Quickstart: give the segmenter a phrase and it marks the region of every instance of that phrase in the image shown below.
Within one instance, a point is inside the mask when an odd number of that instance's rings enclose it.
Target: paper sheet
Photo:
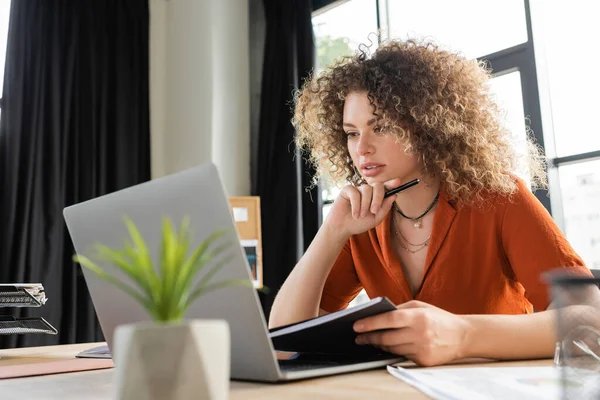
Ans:
[[[248,208],[242,207],[233,207],[233,211],[234,219],[235,222],[247,222],[248,220]]]
[[[467,400],[472,399],[485,400],[490,399],[531,400],[542,399],[546,400],[561,399],[563,394],[563,388],[567,383],[562,381],[560,368],[551,366],[535,367],[472,367],[437,369],[410,369],[399,367],[387,366],[388,372],[395,377],[411,385],[432,398],[439,400]],[[572,379],[568,382],[571,395],[578,392],[583,395],[577,398],[597,398],[600,393],[600,377],[597,372],[593,373],[586,371],[577,374],[577,379]]]
[[[18,289],[23,289],[36,299],[41,305],[45,304],[47,300],[44,288],[42,284],[38,283],[8,283],[6,284],[0,284],[0,292],[2,291],[2,287],[15,287]]]

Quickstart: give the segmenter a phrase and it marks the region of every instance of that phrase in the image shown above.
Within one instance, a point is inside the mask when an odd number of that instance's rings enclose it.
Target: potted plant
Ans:
[[[117,398],[122,399],[219,399],[228,397],[230,373],[230,337],[229,326],[225,320],[183,320],[189,306],[203,295],[214,290],[234,285],[253,286],[249,279],[212,282],[213,277],[232,257],[227,251],[235,242],[223,241],[228,231],[219,229],[192,250],[189,219],[185,217],[177,230],[170,219],[163,218],[160,255],[158,262],[152,261],[149,249],[133,221],[125,216],[125,221],[130,237],[121,249],[113,249],[101,244],[95,246],[97,252],[94,258],[98,261],[111,264],[130,278],[132,285],[109,273],[89,258],[82,255],[75,255],[74,260],[123,291],[140,304],[149,313],[149,321],[122,325],[115,329],[114,344],[111,350],[115,364]],[[206,271],[202,279],[196,279],[201,271]]]

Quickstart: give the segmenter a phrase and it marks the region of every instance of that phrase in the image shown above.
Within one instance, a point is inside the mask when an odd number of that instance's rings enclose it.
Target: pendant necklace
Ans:
[[[439,198],[439,190],[432,202],[423,213],[416,217],[412,218],[407,216],[401,211],[396,202],[393,203],[395,211],[397,212],[403,217],[412,221],[415,228],[419,229],[422,227],[422,223],[421,219],[430,211],[437,202]]]
[[[392,222],[394,226],[394,230],[396,235],[399,239],[398,243],[399,243],[402,248],[409,253],[414,254],[422,250],[428,246],[431,238],[431,235],[423,242],[418,244],[414,244],[408,241],[399,228],[396,223],[396,219],[394,215],[392,217]],[[407,245],[411,246],[416,247],[416,249],[411,249]],[[407,244],[405,246],[402,242],[403,239]]]

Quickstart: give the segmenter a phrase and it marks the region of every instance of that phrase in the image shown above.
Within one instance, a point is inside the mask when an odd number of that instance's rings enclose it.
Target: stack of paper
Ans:
[[[551,366],[533,367],[473,367],[430,369],[409,369],[400,367],[388,366],[388,372],[397,378],[413,386],[422,392],[435,399],[442,400],[464,400],[475,399],[482,400],[491,399],[532,400],[539,399],[550,400],[563,398],[564,389],[568,387],[570,394],[576,393],[586,394],[576,398],[597,398],[600,393],[600,387],[597,373],[588,372],[575,375],[570,373],[568,383],[558,367]]]
[[[38,307],[44,305],[47,300],[44,289],[42,284],[37,283],[33,284],[17,283],[12,283],[10,284],[0,284],[0,307]]]

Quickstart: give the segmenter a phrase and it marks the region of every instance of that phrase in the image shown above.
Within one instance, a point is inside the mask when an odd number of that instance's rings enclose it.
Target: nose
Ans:
[[[357,149],[357,153],[362,156],[367,155],[374,153],[375,149],[371,140],[370,135],[366,134],[361,134],[358,141]]]

